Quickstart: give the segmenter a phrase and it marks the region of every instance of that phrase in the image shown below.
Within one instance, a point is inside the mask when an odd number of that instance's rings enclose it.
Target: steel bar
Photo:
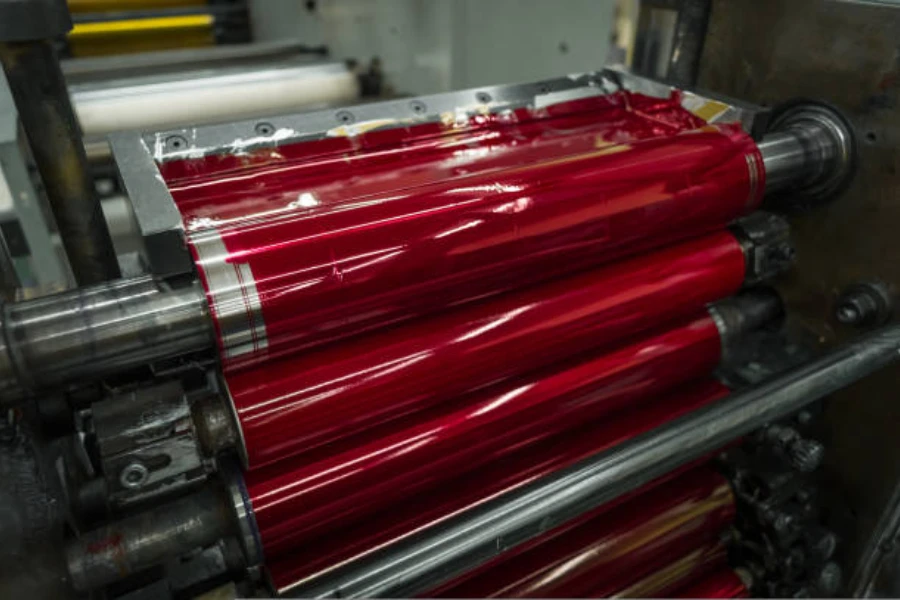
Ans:
[[[33,300],[3,305],[0,320],[0,392],[19,387],[25,388],[47,386],[75,379],[84,380],[120,369],[132,368],[172,356],[212,348],[213,334],[204,295],[196,283],[179,289],[165,289],[151,277],[121,280]]]
[[[667,79],[679,86],[690,87],[696,85],[700,60],[704,45],[711,7],[711,0],[682,0],[679,6],[671,54],[668,62]]]
[[[766,423],[775,421],[900,359],[900,326],[894,325],[879,330],[765,384],[730,397],[595,456],[571,468],[502,497],[489,504],[386,550],[365,563],[340,569],[324,581],[294,590],[297,595],[312,597],[404,596],[428,589],[490,559],[503,550],[521,544],[581,513],[611,500]]]
[[[79,285],[90,285],[114,279],[120,276],[118,261],[99,201],[88,173],[87,161],[79,130],[56,54],[50,40],[11,42],[0,44],[0,58],[28,141],[43,182],[54,218],[74,276]]]

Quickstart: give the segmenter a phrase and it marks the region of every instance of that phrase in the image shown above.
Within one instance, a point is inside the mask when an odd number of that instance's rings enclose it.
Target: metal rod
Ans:
[[[81,380],[150,363],[165,358],[213,347],[214,339],[204,293],[198,282],[184,288],[165,290],[151,277],[140,277],[75,290],[38,299],[4,305],[0,314],[0,393],[13,389],[46,386],[76,379]]]
[[[193,549],[210,545],[234,528],[233,515],[221,491],[210,488],[201,492],[87,533],[69,543],[66,548],[66,558],[71,581],[76,590],[85,591],[106,585]]]
[[[766,135],[758,145],[760,152],[762,156],[766,174],[766,191],[770,192],[774,190],[781,189],[797,180],[808,176],[813,170],[808,159],[807,151],[800,138],[796,132],[785,131],[787,132],[776,132]]]
[[[711,0],[682,0],[678,12],[678,16],[675,28],[673,45],[668,67],[667,78],[674,83],[681,86],[692,86],[696,84],[699,69],[699,65],[704,45],[711,7]]]
[[[99,200],[95,195],[87,169],[87,159],[66,86],[54,48],[49,40],[0,43],[0,58],[51,207],[74,276],[79,285],[89,285],[117,278],[121,273]]]
[[[779,419],[900,359],[900,324],[880,330],[759,387],[732,396],[589,459],[563,471],[452,520],[441,527],[426,530],[410,540],[384,549],[375,558],[338,569],[322,578],[289,591],[292,595],[307,597],[409,597],[447,581],[507,550],[644,484],[677,467],[713,451],[760,426]]]

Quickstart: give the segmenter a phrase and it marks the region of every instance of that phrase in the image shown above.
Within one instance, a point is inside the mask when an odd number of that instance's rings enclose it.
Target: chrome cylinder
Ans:
[[[160,283],[149,277],[140,277],[71,291],[29,301],[7,304],[2,307],[2,335],[0,339],[0,393],[15,389],[46,386],[77,379],[83,380],[213,346],[214,336],[204,293],[198,283],[179,289],[164,289]]]
[[[770,131],[758,145],[763,161],[766,174],[766,193],[790,192],[800,194],[810,199],[821,200],[841,189],[852,176],[855,165],[855,144],[853,132],[849,124],[837,110],[823,104],[801,103],[792,106],[776,115],[771,123]]]
[[[612,500],[680,466],[713,452],[732,440],[793,413],[808,404],[900,360],[900,325],[889,326],[756,388],[729,397],[582,462],[449,521],[439,527],[423,530],[413,538],[386,548],[367,561],[347,564],[290,591],[290,595],[306,597],[412,597],[487,561],[503,551],[522,544],[580,514]]]

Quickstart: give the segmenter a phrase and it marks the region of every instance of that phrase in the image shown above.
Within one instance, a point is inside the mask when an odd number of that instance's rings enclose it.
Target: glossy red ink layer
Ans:
[[[492,388],[461,406],[451,406],[437,416],[311,464],[301,456],[296,469],[279,470],[276,476],[264,469],[246,474],[247,486],[266,556],[275,556],[303,540],[337,527],[343,522],[371,514],[409,496],[485,464],[502,459],[516,449],[539,443],[555,434],[650,399],[678,385],[711,373],[720,358],[720,337],[711,317],[703,316],[574,365],[563,365]]]
[[[726,562],[727,550],[721,540],[707,541],[703,546],[682,549],[659,557],[657,564],[649,568],[649,571],[638,580],[624,587],[611,588],[605,582],[588,592],[587,596],[593,598],[607,597],[624,598],[669,598],[680,588],[690,582],[703,577]]]
[[[586,352],[611,345],[629,335],[691,315],[706,304],[737,292],[743,282],[745,263],[741,246],[731,233],[720,232],[586,273],[455,310],[332,346],[314,353],[224,375],[242,428],[249,468],[255,468],[450,400],[480,388]]]
[[[725,527],[732,522],[735,512],[734,499],[727,480],[709,468],[695,469],[572,528],[551,532],[542,541],[511,559],[503,561],[455,586],[443,587],[439,597],[463,598],[502,597],[506,598],[581,597],[596,589],[599,581],[610,594],[631,586],[656,570],[656,565],[717,540]]]
[[[581,133],[596,133],[611,141],[622,142],[674,134],[680,131],[702,127],[706,122],[681,108],[678,94],[666,100],[623,92],[565,102],[538,109],[522,108],[487,114],[474,114],[451,123],[381,124],[374,128],[364,124],[336,128],[333,134],[322,139],[282,145],[246,153],[222,154],[163,163],[160,169],[187,224],[197,225],[205,219],[250,218],[283,206],[283,194],[305,186],[309,192],[318,191],[316,186],[342,181],[379,177],[387,181],[400,181],[442,161],[457,172],[484,170],[507,151],[542,140]]]
[[[518,449],[501,461],[484,465],[433,490],[399,501],[388,509],[357,523],[349,523],[340,529],[276,555],[266,554],[266,565],[276,590],[282,593],[327,574],[335,566],[364,559],[383,547],[400,541],[424,529],[436,526],[454,516],[477,507],[492,499],[564,468],[722,398],[730,392],[727,388],[715,380],[704,380],[688,384],[648,403],[638,411],[629,411],[596,421],[590,421],[535,445]],[[626,495],[603,509],[628,501],[633,495]],[[654,484],[668,480],[673,474]]]
[[[536,138],[483,156],[478,142],[463,150],[468,158],[451,157],[355,177],[330,176],[318,186],[303,178],[264,197],[243,192],[238,203],[199,202],[209,214],[186,219],[189,240],[211,300],[213,318],[218,322],[221,310],[212,299],[223,287],[239,286],[248,322],[262,322],[262,333],[253,333],[253,343],[226,358],[225,369],[232,369],[355,334],[466,301],[617,259],[629,254],[715,230],[757,206],[764,190],[763,164],[753,141],[735,125],[710,126],[640,138],[655,118],[627,109],[630,120],[611,126],[600,117],[592,130]],[[208,263],[199,254],[200,237],[208,240],[211,230],[224,247],[224,255]],[[218,284],[208,274],[223,262],[238,272],[239,283]],[[632,135],[629,123],[637,118],[641,135]],[[233,215],[222,215],[237,206]]]
[[[710,598],[749,598],[750,594],[745,584],[731,568],[724,566],[679,590],[672,597],[679,598],[693,598],[697,599]]]

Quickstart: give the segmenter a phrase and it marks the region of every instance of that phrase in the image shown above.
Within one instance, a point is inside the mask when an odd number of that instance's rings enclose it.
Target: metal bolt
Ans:
[[[893,300],[891,292],[886,285],[880,282],[863,282],[850,286],[842,292],[835,306],[835,317],[840,323],[856,327],[872,326],[886,322],[891,317]]]
[[[788,452],[789,459],[792,465],[801,472],[808,473],[813,471],[820,466],[824,458],[825,449],[823,445],[815,440],[803,439],[799,439],[791,443]]]
[[[146,466],[138,462],[132,462],[125,466],[120,472],[119,477],[119,481],[122,486],[127,489],[137,489],[143,486],[149,478],[149,471]]]

